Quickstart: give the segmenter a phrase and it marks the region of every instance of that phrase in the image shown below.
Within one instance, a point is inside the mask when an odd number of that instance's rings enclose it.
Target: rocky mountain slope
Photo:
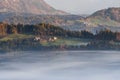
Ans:
[[[49,5],[43,0],[0,0],[0,12],[10,12],[8,13],[12,12],[15,13],[13,12],[18,13],[23,13],[38,14],[47,14],[51,15],[56,14],[67,14],[65,12],[61,11],[55,9]]]

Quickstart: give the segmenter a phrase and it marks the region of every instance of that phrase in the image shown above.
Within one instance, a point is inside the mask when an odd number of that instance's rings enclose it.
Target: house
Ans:
[[[57,40],[59,38],[55,37],[50,37],[48,41],[52,42]]]
[[[59,38],[55,37],[52,39],[56,40]]]
[[[39,37],[35,37],[34,40],[37,41],[41,40],[41,38]]]
[[[59,38],[55,37],[45,37],[47,36],[42,37],[36,36],[35,38],[34,36],[34,41],[45,42],[49,42],[47,41],[51,42],[55,41]]]

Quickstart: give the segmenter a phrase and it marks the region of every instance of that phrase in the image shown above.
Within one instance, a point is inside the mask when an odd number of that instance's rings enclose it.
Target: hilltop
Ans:
[[[56,9],[52,7],[43,0],[0,0],[0,12],[15,13],[23,13],[36,14],[40,14],[38,15],[43,14],[45,15],[46,14],[52,15],[55,14],[53,15],[57,14],[61,14],[59,15],[66,14],[65,12],[58,10],[56,10]]]

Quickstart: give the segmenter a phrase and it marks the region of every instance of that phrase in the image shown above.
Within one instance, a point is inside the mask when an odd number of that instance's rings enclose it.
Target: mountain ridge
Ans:
[[[120,27],[120,8],[118,7],[113,7],[111,8],[99,10],[95,12],[89,16],[85,18],[82,20],[80,21],[83,22],[88,25],[95,27],[96,26],[102,25],[103,26],[107,26]]]
[[[38,14],[42,14],[53,15],[57,14],[62,15],[67,14],[67,13],[63,11],[57,10],[56,9],[52,7],[43,0],[0,0],[0,12],[10,12],[19,13],[23,13]]]
[[[111,7],[111,8],[99,10],[94,13],[88,17],[94,17],[99,16],[103,17],[107,19],[110,19],[115,21],[120,22],[120,7]]]

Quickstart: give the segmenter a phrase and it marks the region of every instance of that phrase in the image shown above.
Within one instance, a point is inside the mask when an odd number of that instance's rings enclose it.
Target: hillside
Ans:
[[[61,27],[65,26],[69,26],[80,25],[79,20],[84,18],[82,16],[72,15],[38,15],[28,14],[18,13],[20,14],[16,13],[18,14],[14,13],[0,13],[0,22],[3,22],[11,24],[11,23],[16,24],[20,23],[23,24],[35,24],[44,23],[48,23],[58,26],[63,26]]]
[[[120,22],[120,8],[107,8],[109,9],[104,9],[96,12],[89,17],[93,17],[100,16],[103,18],[106,18],[108,20],[113,20],[119,22]]]
[[[9,13],[7,12],[11,13],[9,12],[16,13],[23,13],[38,14],[47,14],[51,15],[56,14],[61,14],[59,15],[67,14],[65,12],[61,11],[55,9],[49,5],[43,0],[0,0],[0,12],[5,12]]]
[[[72,15],[67,13],[63,11],[57,10],[56,9],[52,7],[43,0],[0,0],[0,22],[3,22],[11,24],[11,23],[14,24],[19,24],[17,23],[26,24],[35,24],[44,23],[48,23],[58,26],[72,26],[77,24],[78,26],[79,24],[77,20],[82,19],[80,18],[84,18],[83,17],[75,15]]]
[[[84,22],[89,25],[94,26],[94,27],[99,25],[106,26],[119,27],[120,27],[120,8],[107,8],[109,9],[105,9],[97,11],[83,20],[80,21]]]
[[[91,15],[89,16],[84,16],[84,17],[76,15],[69,15],[66,13],[62,11],[57,10],[52,7],[49,5],[43,0],[10,0],[1,0],[0,3],[0,22],[4,22],[10,24],[19,24],[17,23],[26,24],[31,24],[48,23],[56,26],[60,26],[65,29],[72,30],[74,31],[75,30],[77,31],[86,30],[94,32],[97,30],[100,30],[106,28],[111,29],[113,31],[120,31],[120,8],[110,8],[97,11]]]

